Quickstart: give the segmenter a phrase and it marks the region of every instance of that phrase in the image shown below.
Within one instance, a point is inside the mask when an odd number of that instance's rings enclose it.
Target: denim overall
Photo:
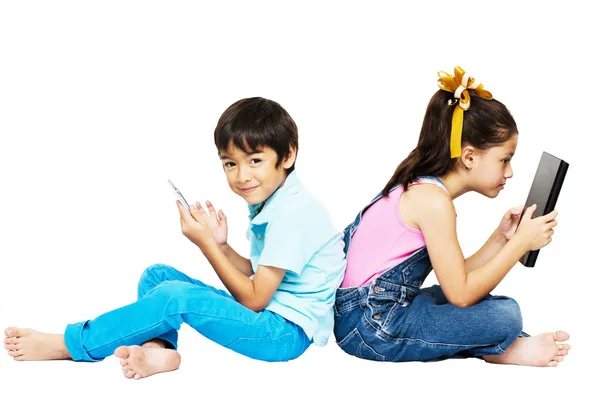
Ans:
[[[428,288],[420,288],[432,268],[426,246],[404,261],[375,278],[370,285],[338,289],[334,308],[335,318],[334,334],[338,345],[348,354],[361,358],[380,361],[421,361],[436,360],[452,357],[478,357],[488,355],[502,354],[518,336],[529,336],[522,332],[522,319],[517,301],[507,297],[489,295],[477,304],[462,308],[449,303],[438,284]],[[345,253],[347,253],[351,238],[360,223],[363,212],[383,196],[380,192],[357,216],[353,223],[344,230]],[[433,179],[443,183],[436,177],[425,176],[418,179]]]

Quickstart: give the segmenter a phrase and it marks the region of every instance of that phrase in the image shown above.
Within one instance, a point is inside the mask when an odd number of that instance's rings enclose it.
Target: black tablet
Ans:
[[[538,205],[532,217],[544,215],[554,210],[569,164],[563,160],[546,152],[543,152],[525,205],[525,209],[534,204]],[[526,267],[534,267],[536,261],[539,254],[539,250],[527,252],[519,261]]]

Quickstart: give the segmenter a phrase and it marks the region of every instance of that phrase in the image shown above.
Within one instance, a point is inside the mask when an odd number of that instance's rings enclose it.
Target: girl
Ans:
[[[569,345],[560,343],[570,338],[566,332],[560,331],[530,337],[522,331],[522,320],[518,304],[512,298],[489,295],[525,252],[539,249],[550,243],[556,224],[557,211],[532,219],[535,206],[527,208],[517,230],[523,207],[510,209],[482,248],[471,257],[465,259],[457,240],[454,199],[471,190],[493,199],[513,174],[510,161],[517,147],[518,133],[516,124],[509,111],[475,80],[457,66],[452,76],[440,71],[438,83],[440,90],[434,94],[428,106],[417,146],[399,166],[381,193],[359,213],[354,222],[345,229],[347,266],[343,282],[336,295],[334,332],[338,345],[347,353],[361,358],[383,361],[426,361],[454,356],[480,357],[489,362],[539,366],[556,366],[568,354]],[[432,268],[440,284],[428,288],[420,288]]]

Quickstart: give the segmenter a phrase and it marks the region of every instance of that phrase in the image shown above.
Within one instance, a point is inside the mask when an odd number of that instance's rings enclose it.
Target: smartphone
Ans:
[[[187,202],[179,190],[173,183],[169,178],[168,181],[174,192],[184,206],[189,210],[190,208],[189,204]]]

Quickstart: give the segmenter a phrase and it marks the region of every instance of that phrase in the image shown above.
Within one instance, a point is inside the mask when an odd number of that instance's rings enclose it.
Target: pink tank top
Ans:
[[[425,245],[424,238],[420,230],[406,225],[399,212],[399,199],[404,191],[403,187],[399,186],[390,192],[389,196],[378,200],[364,212],[359,225],[352,237],[347,254],[347,264],[344,278],[340,288],[363,286],[370,284],[374,278],[402,262]],[[423,178],[417,180],[409,185],[425,183],[435,184],[447,191],[443,185],[436,180]]]

